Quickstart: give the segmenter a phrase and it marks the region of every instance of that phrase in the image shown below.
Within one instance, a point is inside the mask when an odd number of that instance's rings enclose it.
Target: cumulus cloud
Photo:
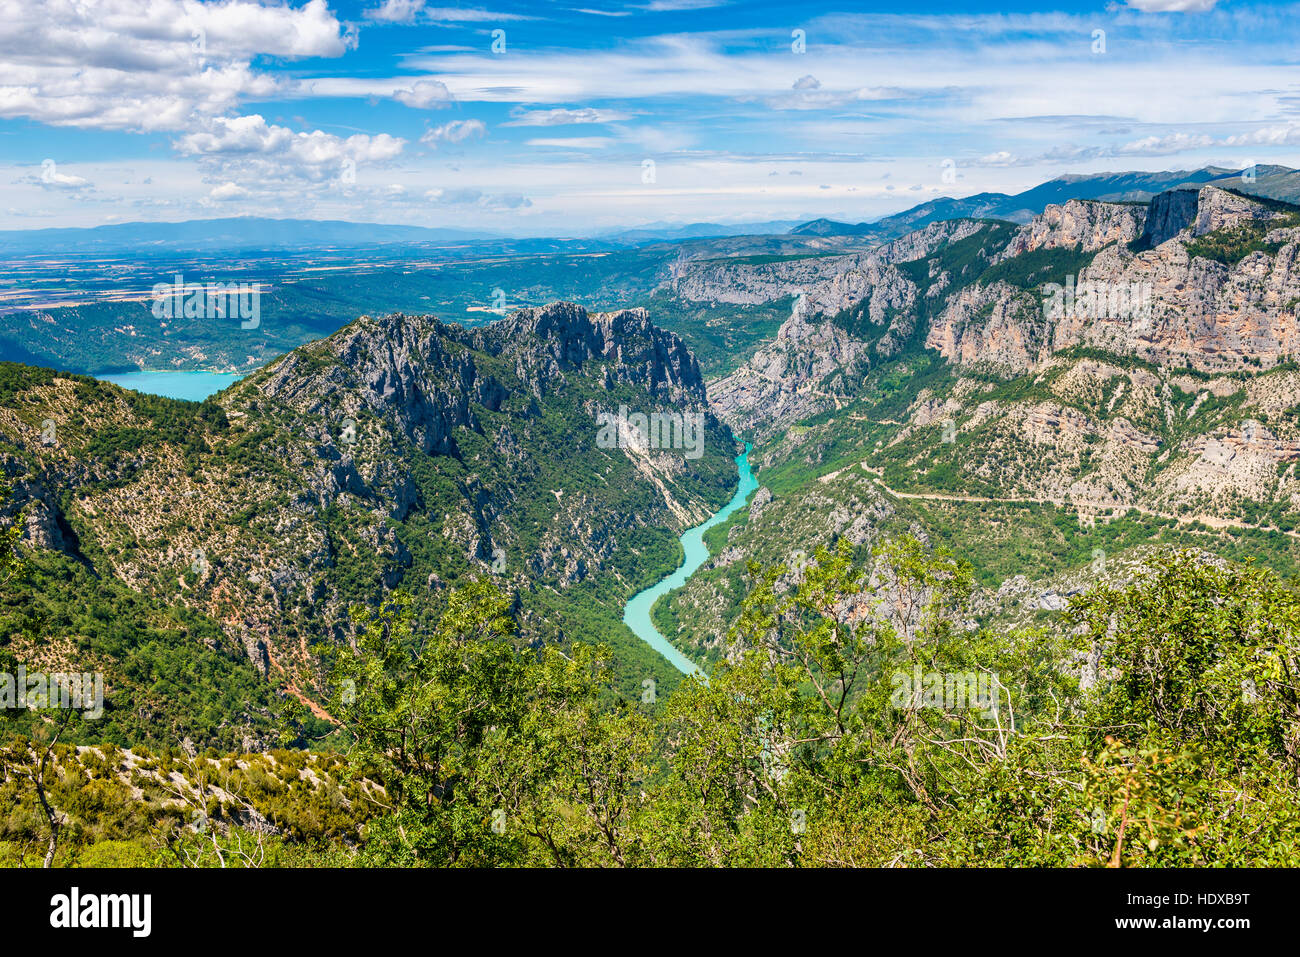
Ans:
[[[1016,165],[1020,162],[1017,157],[1007,151],[995,151],[980,158],[969,165],[984,167],[1007,167]]]
[[[486,135],[487,129],[482,121],[475,119],[455,120],[428,130],[419,138],[422,144],[436,148],[439,143],[460,143],[473,138],[479,138]]]
[[[820,88],[821,84],[813,75],[806,75],[795,81],[792,88],[796,90],[810,90]]]
[[[1285,146],[1300,145],[1300,124],[1289,124],[1266,126],[1250,132],[1227,137],[1223,142],[1227,146],[1259,145],[1264,146]]]
[[[1161,136],[1149,136],[1118,146],[1115,150],[1116,155],[1149,156],[1167,155],[1193,149],[1211,146],[1215,142],[1212,137],[1201,134],[1172,133]]]
[[[86,178],[65,173],[60,170],[57,163],[52,159],[46,159],[42,161],[40,173],[25,177],[23,181],[40,186],[45,189],[62,190],[82,190],[90,188],[93,184]]]
[[[249,191],[233,182],[227,182],[214,188],[207,194],[210,201],[219,203],[249,197]]]
[[[395,100],[411,108],[420,109],[440,108],[449,104],[453,98],[445,84],[436,80],[419,80],[409,88],[395,90],[392,95]]]
[[[369,19],[392,23],[412,23],[425,6],[425,0],[385,0],[380,7],[363,10],[363,16]]]
[[[255,115],[212,119],[205,129],[181,137],[174,144],[180,154],[196,157],[213,173],[245,184],[301,180],[315,182],[355,176],[357,168],[366,164],[382,164],[399,156],[406,141],[386,134],[357,134],[344,138],[320,131],[298,132],[267,122],[261,115]]]
[[[235,0],[215,5],[182,0],[50,0],[39,5],[18,0],[0,0],[0,117],[22,117],[53,125],[139,131],[178,130],[192,122],[193,115],[217,115],[231,111],[242,98],[270,98],[280,87],[274,77],[253,69],[251,63],[259,55],[281,58],[336,57],[355,46],[356,37],[330,13],[326,0],[312,0],[298,8]]]

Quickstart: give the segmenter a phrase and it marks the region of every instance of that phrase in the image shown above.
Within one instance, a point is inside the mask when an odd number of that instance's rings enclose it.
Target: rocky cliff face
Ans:
[[[771,344],[760,350],[748,364],[710,386],[711,406],[721,419],[739,430],[752,431],[760,440],[817,411],[835,406],[870,364],[895,356],[917,327],[922,298],[936,295],[950,280],[936,269],[927,270],[931,284],[924,290],[899,267],[920,260],[944,246],[975,236],[988,227],[978,222],[961,220],[935,224],[861,255],[755,266],[722,264],[678,276],[678,294],[692,298],[726,294],[777,298],[799,292],[803,295]],[[869,341],[861,331],[851,333],[828,317],[850,312],[857,330],[872,330]]]
[[[804,310],[796,310],[795,314],[782,325],[775,340],[756,354],[748,364],[712,385],[710,392],[712,408],[719,418],[738,430],[752,432],[760,441],[795,421],[807,417],[836,402],[836,393],[845,394],[848,378],[857,374],[866,357],[867,345],[828,321],[810,322]]]
[[[1152,199],[1143,232],[1142,243],[1146,248],[1152,248],[1167,241],[1192,224],[1196,217],[1198,203],[1197,198],[1198,191],[1193,189],[1175,189],[1159,194]]]
[[[1042,236],[1093,237],[1082,244],[1084,251],[1106,236],[1113,237],[1077,275],[1075,283],[1095,289],[1098,297],[1071,310],[1049,309],[1042,291],[1002,283],[965,289],[951,297],[927,333],[926,344],[958,363],[980,362],[1016,372],[1037,368],[1056,351],[1078,345],[1093,346],[1163,364],[1188,365],[1203,372],[1270,367],[1295,354],[1300,343],[1295,307],[1300,300],[1300,272],[1296,269],[1297,239],[1294,228],[1267,229],[1268,220],[1290,221],[1279,212],[1212,186],[1199,190],[1195,216],[1189,220],[1185,190],[1158,205],[1155,226],[1142,235],[1157,238],[1185,220],[1188,224],[1153,249],[1134,253],[1122,239],[1142,223],[1136,216],[1114,220],[1115,229],[1087,230],[1051,226],[1047,218],[1024,229],[1012,243],[1018,249]],[[1211,240],[1231,252],[1241,230],[1261,223],[1259,247],[1226,263],[1200,255]]]
[[[1192,234],[1199,237],[1216,231],[1233,227],[1249,221],[1274,219],[1279,214],[1256,200],[1234,194],[1214,186],[1206,186],[1198,192],[1196,214],[1192,227]]]
[[[1126,244],[1141,236],[1148,212],[1145,206],[1074,200],[1062,204],[1047,206],[1043,213],[1021,228],[994,261],[999,262],[1037,250],[1066,248],[1092,253],[1112,244]]]
[[[763,264],[683,261],[675,264],[664,286],[685,300],[753,304],[802,296],[811,315],[832,315],[857,305],[882,281],[897,281],[899,275],[888,267],[922,258],[942,245],[963,239],[980,231],[983,224],[972,220],[955,220],[930,225],[865,253],[798,259]]]
[[[1042,502],[1079,510],[1081,517],[1136,508],[1151,518],[1199,519],[1212,527],[1233,528],[1248,525],[1268,528],[1283,514],[1300,510],[1300,417],[1292,411],[1300,400],[1300,372],[1279,370],[1258,377],[1233,372],[1216,376],[1179,375],[1116,362],[1054,356],[1032,375],[1034,389],[1015,390],[1022,396],[989,398],[990,382],[961,378],[944,396],[918,395],[901,427],[884,444],[884,453],[920,477],[941,462],[958,476],[949,491],[992,498]],[[944,445],[937,426],[942,418],[952,422],[954,442]]]
[[[510,317],[473,332],[473,341],[486,352],[513,358],[515,373],[540,399],[546,389],[593,361],[604,365],[606,380],[638,387],[660,401],[697,404],[704,398],[704,381],[697,361],[680,337],[657,328],[645,308],[590,315],[581,307],[568,303],[556,303],[544,307],[524,309]]]
[[[1198,190],[1177,189],[1157,196],[1150,206],[1075,200],[1048,207],[984,261],[1014,271],[1018,260],[1030,254],[1084,258],[1069,287],[1091,290],[1068,308],[1053,309],[1041,283],[950,276],[943,271],[938,251],[977,233],[981,225],[967,220],[936,224],[864,254],[766,264],[684,263],[672,278],[673,288],[685,298],[754,302],[803,293],[806,309],[796,309],[773,343],[711,390],[715,409],[734,426],[767,434],[836,402],[833,381],[855,381],[868,363],[893,356],[924,321],[924,343],[954,362],[999,368],[1010,374],[1037,368],[1062,349],[1083,345],[1206,371],[1269,367],[1296,353],[1300,274],[1294,268],[1300,225],[1275,208],[1209,185]],[[853,314],[853,331],[813,328],[819,315]],[[901,270],[901,264],[928,260],[930,285],[918,285],[916,269]],[[1258,243],[1233,251],[1244,230],[1259,230]]]

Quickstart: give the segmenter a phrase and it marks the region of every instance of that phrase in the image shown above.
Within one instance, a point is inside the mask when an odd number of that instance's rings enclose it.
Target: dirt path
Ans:
[[[895,490],[884,483],[879,469],[872,468],[862,463],[863,470],[873,475],[873,481],[882,489],[892,496],[903,499],[925,500],[985,504],[1046,504],[1069,509],[1137,511],[1146,515],[1175,521],[1180,524],[1202,523],[1208,527],[1221,529],[1228,528],[1267,532],[1277,532],[1293,538],[1300,538],[1300,532],[1294,531],[1286,532],[1276,527],[1255,525],[1221,517],[1201,515],[1184,516],[1163,512],[1133,503],[1097,503],[1046,497],[1005,497],[1001,498],[934,493],[912,493]],[[840,475],[841,470],[831,475]]]

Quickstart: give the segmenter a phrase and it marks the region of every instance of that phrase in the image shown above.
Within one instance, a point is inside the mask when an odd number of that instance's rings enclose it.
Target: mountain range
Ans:
[[[1073,199],[1092,199],[1113,202],[1147,202],[1156,194],[1182,186],[1213,184],[1264,197],[1288,201],[1300,198],[1300,173],[1287,167],[1261,166],[1238,170],[1210,167],[1190,171],[1134,172],[1062,176],[1014,195],[985,192],[961,198],[943,197],[871,222],[849,224],[822,219],[802,224],[791,231],[800,234],[828,236],[851,235],[893,238],[930,223],[957,218],[994,218],[1023,223],[1044,211],[1049,204],[1057,204]]]
[[[1288,201],[1300,198],[1300,172],[1283,166],[1260,166],[1243,171],[1216,167],[1164,172],[1129,172],[1062,176],[1014,195],[984,192],[961,198],[941,197],[872,221],[850,224],[827,219],[769,221],[749,223],[650,223],[634,229],[610,229],[593,234],[586,241],[618,246],[747,235],[858,236],[887,240],[932,222],[958,218],[997,218],[1023,223],[1052,204],[1074,199],[1145,202],[1158,193],[1180,186],[1213,183],[1264,197]],[[232,217],[179,222],[125,223],[86,228],[54,228],[0,231],[0,251],[12,255],[34,255],[56,249],[63,253],[98,253],[127,250],[208,252],[246,250],[327,249],[397,246],[405,244],[520,243],[528,240],[485,231],[336,221]]]

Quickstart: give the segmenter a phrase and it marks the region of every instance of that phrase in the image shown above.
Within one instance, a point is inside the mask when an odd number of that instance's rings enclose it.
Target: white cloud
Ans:
[[[535,138],[527,140],[527,145],[537,147],[546,147],[576,149],[597,149],[607,147],[612,140],[605,137],[570,137],[568,138]]]
[[[1142,12],[1184,12],[1195,13],[1211,11],[1216,5],[1218,0],[1125,0],[1126,5]]]
[[[587,108],[570,109],[564,108],[524,111],[516,113],[513,119],[503,124],[505,126],[551,126],[605,123],[623,121],[631,118],[630,114],[614,110]]]
[[[1214,139],[1208,135],[1200,134],[1174,133],[1160,136],[1151,135],[1119,146],[1113,151],[1118,155],[1151,156],[1166,155],[1214,145]]]
[[[638,8],[650,12],[675,12],[708,9],[727,5],[731,0],[652,0],[647,4],[642,5]]]
[[[408,88],[394,90],[391,97],[409,107],[419,109],[441,108],[449,103],[452,98],[445,84],[438,80],[418,80]]]
[[[435,148],[440,143],[460,143],[473,138],[480,138],[486,135],[487,129],[482,121],[475,119],[451,121],[443,125],[429,129],[420,138],[421,143]]]
[[[410,23],[414,21],[417,14],[425,7],[425,0],[384,0],[380,7],[364,10],[362,15],[368,19],[392,23]]]
[[[1232,146],[1251,145],[1278,146],[1289,146],[1300,145],[1300,124],[1292,123],[1278,126],[1274,125],[1266,126],[1247,133],[1227,137],[1224,141],[1224,145]]]
[[[533,204],[528,198],[519,193],[505,193],[490,195],[474,188],[460,188],[448,189],[436,188],[426,192],[425,197],[429,202],[442,206],[471,206],[491,210],[515,210],[529,207]]]
[[[1014,155],[1007,151],[998,151],[981,157],[971,165],[991,167],[999,167],[1016,165],[1018,161]]]
[[[461,8],[440,7],[436,8],[426,8],[425,13],[430,20],[442,22],[498,22],[531,20],[537,18],[527,15],[492,11],[481,8]]]
[[[243,97],[271,98],[280,87],[271,75],[254,70],[250,64],[258,55],[282,58],[337,57],[355,45],[355,37],[329,11],[326,0],[312,0],[298,8],[233,0],[215,5],[186,0],[52,0],[38,5],[21,0],[0,0],[0,117],[22,117],[53,125],[141,131],[182,129],[196,115],[215,115],[231,111]]]
[[[250,195],[248,190],[230,181],[213,188],[208,195],[208,199],[214,202],[225,202],[244,198]]]
[[[80,176],[67,174],[59,170],[58,164],[52,159],[44,159],[41,165],[41,172],[25,178],[26,182],[38,185],[46,189],[65,190],[81,190],[89,188],[93,185],[88,179]]]
[[[368,164],[383,164],[397,157],[402,151],[406,141],[383,133],[375,135],[359,134],[344,138],[319,131],[296,132],[284,127],[267,123],[261,115],[211,120],[204,130],[182,136],[174,145],[182,155],[197,157],[215,175],[246,186],[255,183],[262,187],[288,180],[319,182],[355,175],[358,167]]]

